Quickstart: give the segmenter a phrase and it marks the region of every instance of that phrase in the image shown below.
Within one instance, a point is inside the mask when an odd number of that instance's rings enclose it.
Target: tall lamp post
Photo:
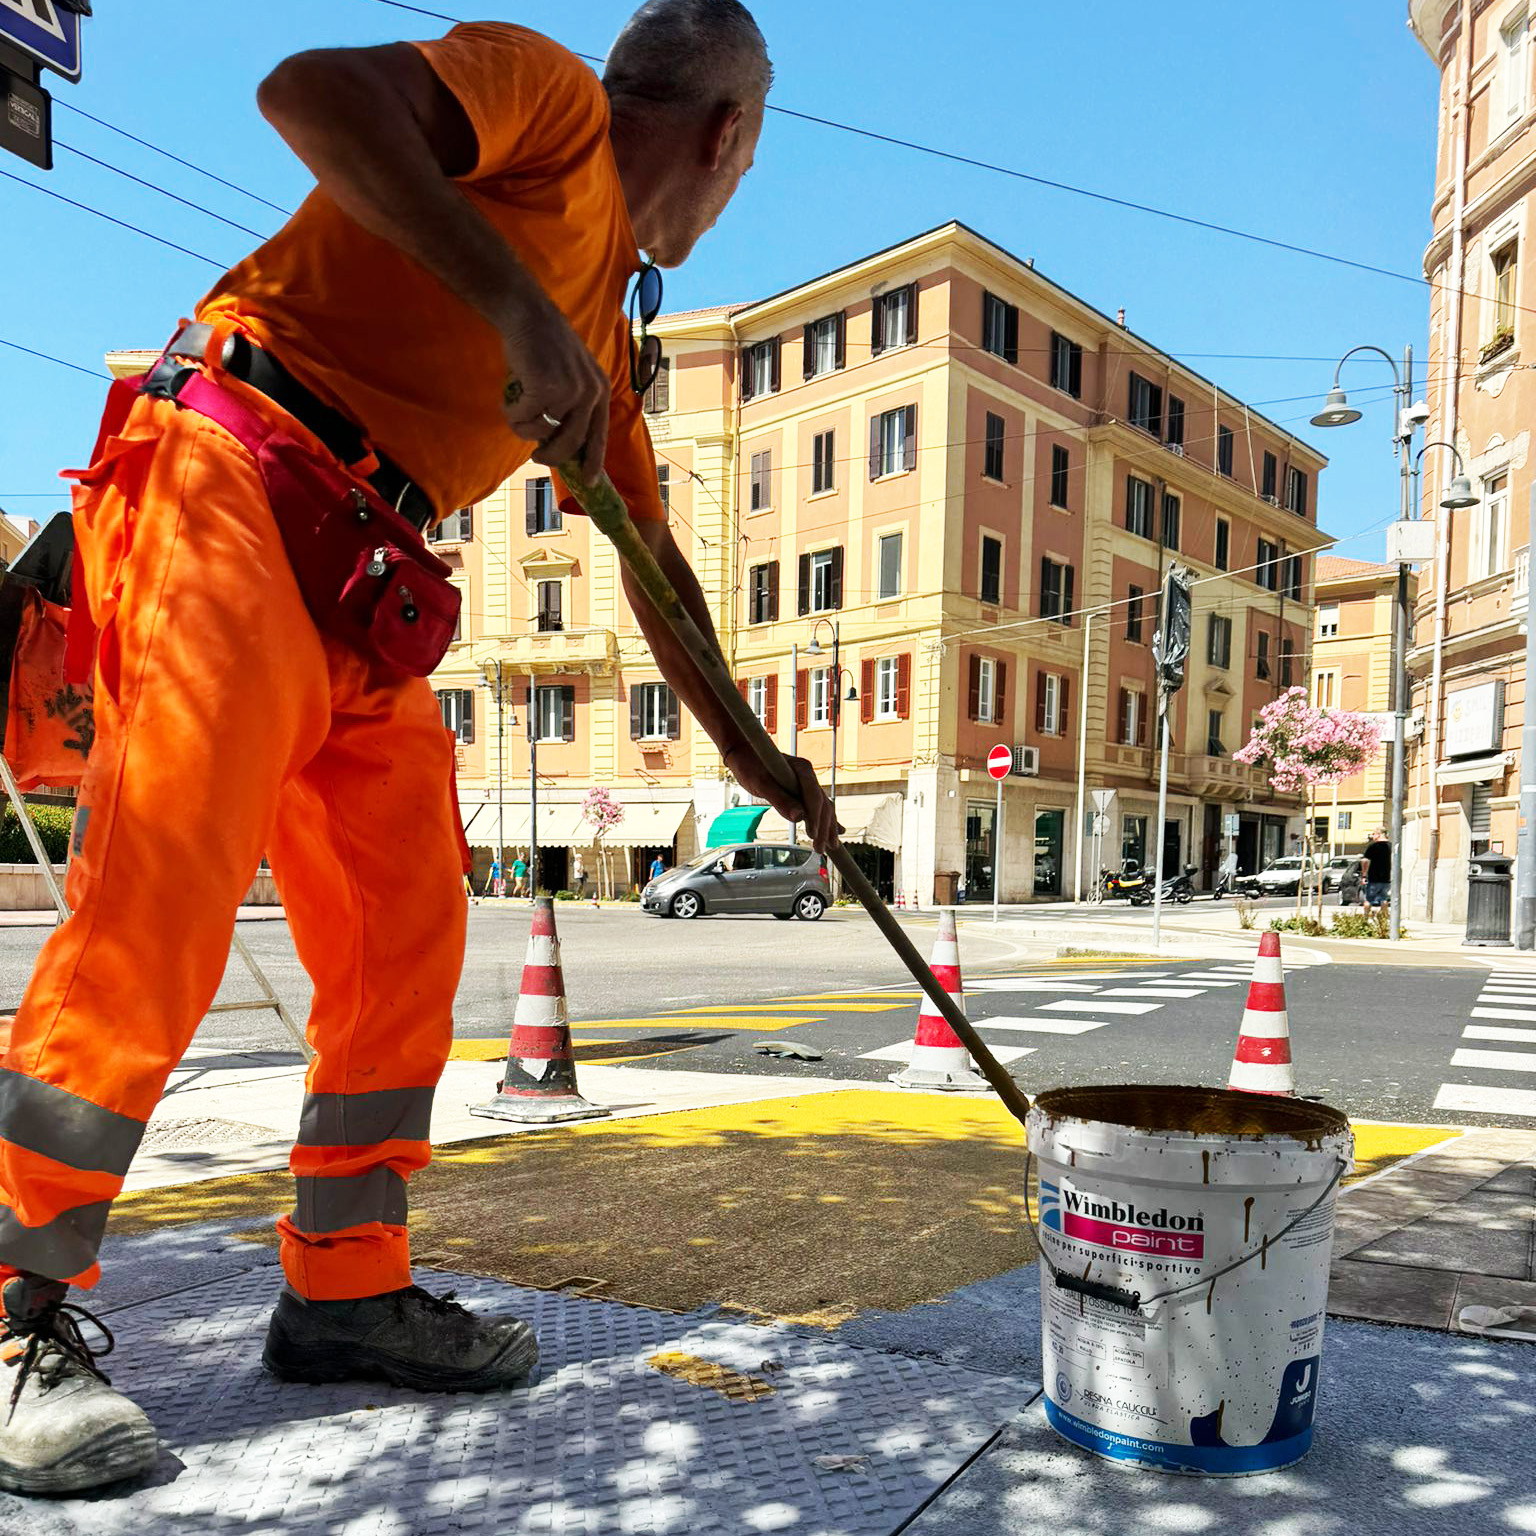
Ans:
[[[538,893],[537,789],[537,747],[539,736],[537,693],[534,677],[530,675],[526,692],[527,734],[529,746],[529,780],[530,802],[529,837],[529,898],[536,901]]]
[[[841,680],[846,675],[850,681],[845,701],[852,703],[858,701],[858,693],[853,684],[851,671],[840,664],[840,623],[822,618],[813,627],[812,638],[806,652],[807,656],[820,656],[826,654],[820,645],[819,632],[821,624],[827,624],[833,632],[830,673],[830,719],[833,733],[832,740],[829,793],[829,798],[835,802],[836,796],[837,752],[841,710]]]
[[[1393,631],[1392,695],[1393,709],[1393,751],[1391,805],[1391,867],[1389,922],[1392,941],[1398,941],[1401,933],[1402,853],[1406,785],[1405,750],[1408,697],[1406,657],[1408,625],[1407,564],[1400,559]],[[1349,405],[1340,381],[1343,364],[1360,353],[1373,353],[1386,361],[1393,371],[1395,408],[1392,439],[1394,452],[1399,458],[1399,522],[1409,522],[1412,512],[1412,435],[1422,418],[1410,409],[1413,383],[1411,348],[1405,348],[1401,370],[1391,354],[1374,345],[1361,345],[1345,353],[1336,367],[1333,385],[1322,410],[1311,418],[1311,425],[1321,428],[1341,427],[1361,420],[1362,413]]]
[[[498,803],[497,831],[497,862],[504,880],[506,871],[504,836],[505,770],[504,736],[505,718],[505,680],[500,661],[483,664],[481,686],[488,690],[495,703],[497,718]]]

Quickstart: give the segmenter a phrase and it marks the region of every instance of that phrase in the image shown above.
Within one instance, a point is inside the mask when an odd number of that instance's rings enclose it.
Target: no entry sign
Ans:
[[[987,761],[988,772],[993,779],[1000,781],[1007,777],[1012,770],[1013,762],[1013,753],[1011,748],[1002,744],[994,746],[990,751]]]

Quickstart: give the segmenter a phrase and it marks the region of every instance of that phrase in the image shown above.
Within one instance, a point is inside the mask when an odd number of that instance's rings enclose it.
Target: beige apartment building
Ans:
[[[1390,826],[1390,776],[1392,635],[1398,572],[1397,565],[1385,565],[1324,555],[1316,561],[1316,619],[1311,664],[1313,703],[1321,708],[1377,715],[1387,745],[1362,771],[1335,785],[1319,787],[1315,808],[1315,838],[1334,855],[1362,851],[1373,830]],[[1416,596],[1416,578],[1410,573],[1410,604]]]
[[[1423,737],[1412,755],[1405,860],[1409,914],[1458,921],[1465,913],[1468,857],[1482,851],[1516,852],[1519,789],[1516,767],[1525,700],[1523,623],[1528,581],[1532,485],[1531,427],[1536,418],[1536,325],[1531,311],[1536,170],[1536,98],[1531,47],[1536,10],[1527,0],[1411,0],[1410,25],[1440,71],[1438,151],[1432,202],[1433,235],[1423,261],[1431,289],[1426,442],[1449,441],[1458,449],[1481,501],[1471,508],[1445,513],[1437,505],[1455,469],[1452,455],[1436,448],[1424,456],[1424,516],[1437,519],[1437,559],[1421,575],[1416,608],[1416,642],[1410,654],[1415,710],[1424,717]]]
[[[971,900],[1071,896],[1081,847],[1084,884],[1124,856],[1150,860],[1160,834],[1169,866],[1189,861],[1209,875],[1231,837],[1246,871],[1293,845],[1303,807],[1230,759],[1263,703],[1308,676],[1321,455],[975,232],[954,222],[760,301],[662,317],[667,366],[645,405],[675,533],[698,573],[739,686],[776,739],[833,776],[849,843],[887,895],[928,905],[955,875]],[[747,799],[654,669],[604,540],[556,505],[546,473],[530,465],[492,498],[446,522],[435,546],[460,571],[465,595],[461,639],[435,678],[447,722],[460,738],[460,800],[482,871],[494,847],[527,848],[530,819],[529,696],[538,732],[536,794],[540,884],[565,888],[575,853],[594,872],[600,858],[579,806],[590,785],[608,785],[627,815],[606,841],[621,884],[639,879],[657,852],[669,863],[703,846],[715,815]],[[1186,685],[1174,703],[1168,822],[1158,833],[1155,692],[1151,652],[1161,579],[1173,560],[1194,571],[1194,634]],[[985,757],[998,744],[1016,752],[999,819]],[[1092,819],[1094,791],[1113,795],[1100,820]],[[1079,814],[1079,762],[1089,800]]]

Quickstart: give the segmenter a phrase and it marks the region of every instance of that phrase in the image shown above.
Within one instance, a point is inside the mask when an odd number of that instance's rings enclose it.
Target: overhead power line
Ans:
[[[61,367],[83,374],[94,379],[110,379],[110,375],[102,371],[89,368],[21,344],[0,337],[0,345],[36,358],[54,363]],[[46,493],[13,493],[13,496],[30,496],[41,495]]]

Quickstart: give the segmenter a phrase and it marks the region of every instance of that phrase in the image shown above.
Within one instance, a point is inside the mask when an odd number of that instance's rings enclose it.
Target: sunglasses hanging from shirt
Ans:
[[[661,311],[663,288],[661,273],[652,260],[636,276],[629,299],[631,382],[636,395],[644,396],[654,382],[662,366],[663,356],[661,339],[650,334],[648,328]],[[635,334],[637,326],[639,333],[638,343]]]

